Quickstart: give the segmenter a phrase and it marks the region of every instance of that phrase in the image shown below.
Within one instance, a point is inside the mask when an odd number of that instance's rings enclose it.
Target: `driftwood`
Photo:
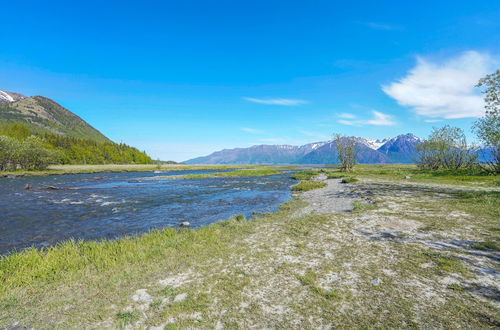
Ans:
[[[82,188],[66,187],[62,187],[50,186],[46,186],[38,189],[39,190],[78,190]]]

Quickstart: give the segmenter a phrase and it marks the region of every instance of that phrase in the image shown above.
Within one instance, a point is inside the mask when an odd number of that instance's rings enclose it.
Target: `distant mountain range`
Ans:
[[[188,164],[331,164],[338,163],[338,158],[335,141],[327,141],[308,144],[302,146],[280,145],[258,145],[246,148],[225,149],[220,151],[215,152],[207,156],[191,159],[185,162]],[[367,164],[413,163],[416,156],[416,145],[423,140],[410,133],[391,138],[382,140],[370,140],[358,137],[353,137],[356,141],[356,159],[359,164]]]
[[[27,97],[18,93],[4,91],[0,90],[0,124],[5,124],[18,123],[27,126],[32,132],[37,134],[52,133],[72,137],[97,141],[98,142],[111,142],[109,139],[82,119],[73,113],[52,100],[42,96]]]

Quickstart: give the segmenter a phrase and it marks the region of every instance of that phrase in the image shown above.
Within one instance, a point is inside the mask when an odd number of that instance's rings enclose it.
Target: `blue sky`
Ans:
[[[472,122],[483,113],[481,98],[472,87],[479,77],[500,67],[500,0],[466,1],[357,1],[350,4],[345,1],[255,1],[1,1],[0,89],[31,95],[44,95],[57,101],[86,120],[114,141],[127,143],[145,150],[155,158],[181,161],[225,148],[244,147],[256,144],[300,144],[328,139],[334,133],[372,138],[382,138],[410,132],[423,137],[428,135],[432,127],[447,124],[462,127],[469,133]]]

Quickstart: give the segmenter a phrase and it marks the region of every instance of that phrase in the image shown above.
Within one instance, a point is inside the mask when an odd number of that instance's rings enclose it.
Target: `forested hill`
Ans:
[[[104,135],[73,113],[52,100],[41,96],[25,97],[19,94],[15,94],[20,96],[16,99],[12,98],[13,101],[9,102],[0,103],[0,124],[11,123],[18,123],[27,126],[30,130],[38,134],[52,133],[72,137],[92,140],[100,142],[111,142]],[[5,94],[9,92],[2,92]]]
[[[41,96],[29,97],[16,93],[0,91],[0,145],[0,154],[4,159],[4,169],[8,164],[11,169],[24,166],[14,158],[23,159],[22,150],[32,154],[34,149],[43,148],[44,163],[80,164],[135,163],[140,164],[152,163],[152,159],[146,154],[131,146],[115,143],[70,111],[52,100]],[[34,144],[33,136],[38,137]],[[5,156],[10,152],[12,156]]]

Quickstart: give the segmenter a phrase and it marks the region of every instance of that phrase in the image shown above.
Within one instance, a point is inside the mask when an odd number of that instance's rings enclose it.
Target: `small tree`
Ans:
[[[444,168],[452,170],[456,170],[462,168],[469,168],[475,164],[477,157],[468,146],[465,135],[462,129],[447,125],[441,128],[434,128],[428,139],[416,146],[417,151],[419,155],[417,161],[417,165],[422,169],[434,170]]]
[[[17,166],[17,161],[18,151],[20,147],[21,143],[15,139],[7,136],[0,136],[0,171],[5,171],[10,169],[15,170]]]
[[[475,122],[473,129],[481,142],[483,143],[484,163],[482,166],[488,172],[496,174],[500,173],[500,70],[497,71],[482,78],[476,86],[477,87],[487,87],[483,90],[486,112],[484,117]]]
[[[356,142],[354,138],[350,137],[345,137],[339,134],[335,134],[334,139],[336,146],[339,162],[339,167],[341,171],[345,171],[347,172],[352,171],[355,164],[355,150]]]
[[[49,164],[57,162],[58,156],[59,156],[56,151],[45,148],[43,141],[40,137],[34,136],[29,136],[26,140],[22,142],[20,147],[18,151],[18,156],[17,156],[19,165],[22,169],[33,170],[41,170],[46,168]]]

